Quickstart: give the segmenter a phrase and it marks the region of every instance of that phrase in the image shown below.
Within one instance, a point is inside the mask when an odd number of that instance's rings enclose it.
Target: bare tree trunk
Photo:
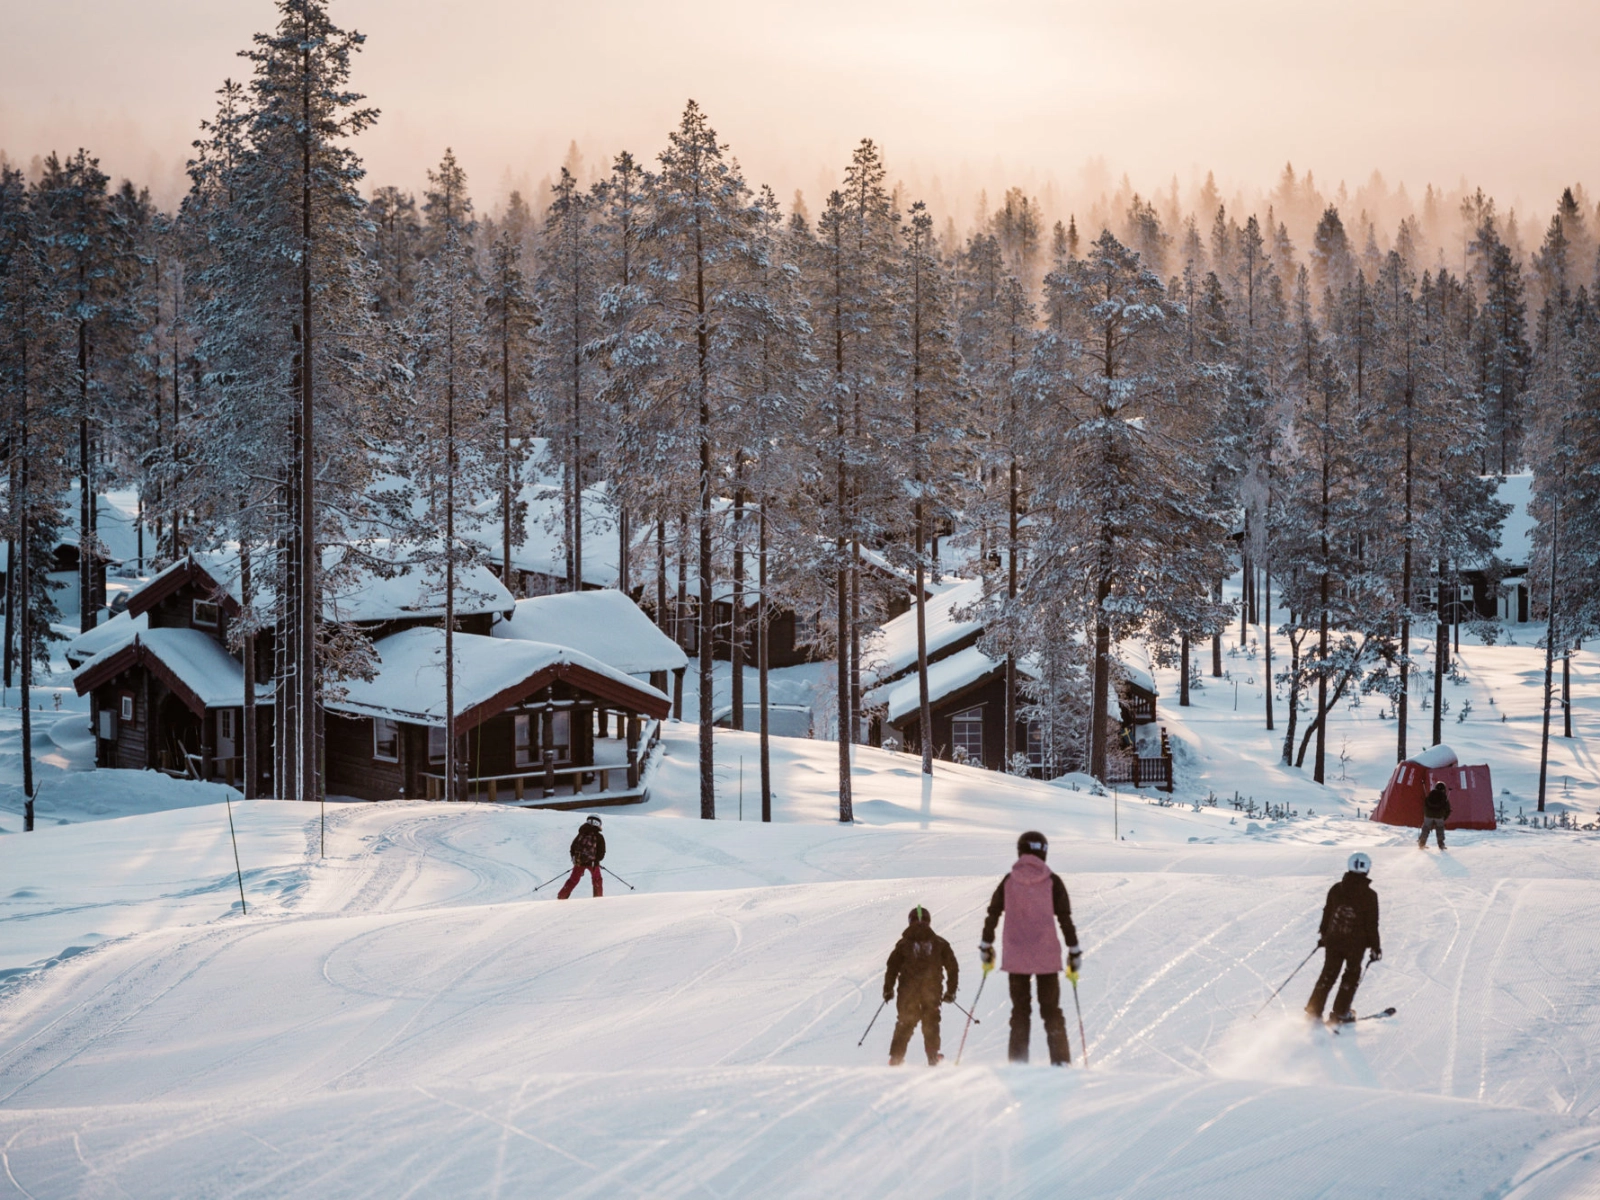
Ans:
[[[1190,665],[1190,638],[1188,632],[1183,632],[1180,636],[1180,666],[1181,670],[1179,703],[1181,707],[1190,707],[1190,685],[1189,681]]]
[[[301,735],[299,751],[301,779],[297,799],[314,800],[319,796],[316,664],[316,626],[320,616],[315,578],[318,568],[315,491],[315,425],[312,257],[312,163],[311,146],[313,123],[309,44],[302,50],[302,204],[301,219],[302,251],[300,267],[302,340],[301,395],[302,452],[300,458],[300,513],[302,525],[298,626],[299,696]]]
[[[256,687],[255,636],[252,632],[245,635],[243,641],[243,694],[241,739],[243,752],[242,789],[243,797],[248,800],[256,798],[257,772]],[[247,541],[241,536],[240,547],[240,577],[241,597],[247,620],[253,603],[254,593],[250,548]]]
[[[697,348],[699,397],[699,596],[699,753],[701,818],[715,820],[713,693],[713,603],[712,514],[713,458],[709,388],[710,344],[704,269],[705,262],[697,209],[696,223]]]
[[[732,593],[730,643],[731,699],[730,728],[740,731],[744,730],[744,632],[745,628],[743,531],[745,499],[743,487],[741,483],[736,486],[734,501],[732,549]],[[736,477],[742,477],[742,457],[736,468]]]
[[[1102,783],[1106,775],[1107,751],[1105,726],[1108,719],[1107,691],[1109,684],[1110,630],[1104,614],[1104,604],[1110,590],[1107,572],[1103,568],[1096,584],[1096,604],[1094,624],[1094,660],[1092,678],[1090,749],[1089,773]]]
[[[678,572],[674,624],[674,638],[683,646],[683,630],[687,622],[687,565],[688,519],[687,511],[679,514],[679,529],[677,543]],[[674,681],[674,718],[681,720],[683,708],[683,690],[684,672],[678,672]]]
[[[1217,678],[1223,677],[1222,650],[1223,632],[1220,626],[1213,630],[1211,639],[1212,661],[1212,677]],[[1219,577],[1214,587],[1213,598],[1218,605],[1222,603],[1223,589],[1223,580]]]
[[[31,594],[31,499],[29,483],[27,392],[27,369],[24,357],[23,376],[23,417],[20,429],[20,492],[18,508],[18,525],[20,552],[17,566],[20,589],[20,643],[19,647],[21,742],[24,802],[24,831],[31,832],[34,828],[35,787],[32,754],[31,686],[33,664]]]
[[[757,622],[759,641],[759,758],[762,822],[772,821],[772,804],[769,726],[769,627],[767,562],[768,558],[767,499],[762,496],[759,517],[759,588],[757,604]]]
[[[1551,711],[1553,690],[1553,663],[1557,632],[1557,602],[1556,589],[1561,513],[1560,505],[1561,497],[1559,493],[1555,497],[1553,508],[1553,522],[1550,553],[1551,565],[1550,571],[1541,737],[1537,811],[1545,812]]]
[[[1272,621],[1271,604],[1271,579],[1270,564],[1263,574],[1265,619],[1262,624],[1265,671],[1265,728],[1269,731],[1274,730],[1274,683],[1272,671],[1272,653],[1271,630]]]

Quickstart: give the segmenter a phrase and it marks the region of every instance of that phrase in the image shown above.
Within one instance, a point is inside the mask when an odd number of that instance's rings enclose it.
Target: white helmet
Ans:
[[[1347,868],[1350,872],[1365,875],[1371,871],[1371,859],[1366,853],[1357,852],[1348,857]]]

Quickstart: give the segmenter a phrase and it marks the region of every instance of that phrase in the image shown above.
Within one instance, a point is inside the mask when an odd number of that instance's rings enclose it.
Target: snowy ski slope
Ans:
[[[225,809],[196,788],[156,788],[147,776],[75,772],[70,721],[44,750],[57,803],[34,835],[0,837],[0,1196],[570,1196],[1579,1197],[1600,1195],[1600,835],[1519,827],[1453,836],[1449,855],[1417,852],[1406,833],[1359,821],[1393,759],[1372,703],[1340,715],[1333,746],[1352,736],[1346,779],[1324,790],[1281,768],[1254,711],[1233,712],[1231,689],[1212,682],[1189,711],[1168,707],[1171,679],[1157,673],[1181,759],[1176,807],[1017,780],[943,764],[926,785],[911,758],[862,749],[856,773],[857,826],[835,823],[831,743],[776,743],[777,823],[756,824],[754,736],[718,732],[719,822],[695,821],[694,726],[670,726],[650,805],[605,813],[611,865],[636,891],[608,877],[603,901],[552,899],[579,816],[467,805],[329,805],[325,860],[316,810],[272,801],[233,804],[250,913],[240,916]],[[1087,950],[1081,990],[1089,1069],[1069,1010],[1075,1067],[1007,1066],[1004,979],[988,981],[961,1067],[887,1069],[888,1014],[855,1046],[878,1002],[883,962],[912,904],[925,904],[962,959],[961,1001],[974,999],[982,908],[1027,826],[1047,832]],[[1256,1022],[1252,1013],[1313,944],[1321,897],[1356,845],[1373,854],[1387,952],[1361,989],[1360,1012],[1396,1004],[1399,1015],[1332,1036],[1295,1014],[1310,988],[1310,966]],[[1473,708],[1513,710],[1469,730],[1515,802],[1529,793],[1532,646],[1465,649]],[[1574,817],[1592,808],[1591,738],[1557,746]],[[1298,819],[1273,823],[1191,801],[1234,790],[1298,807]],[[1582,655],[1573,685],[1582,731],[1600,716],[1594,655]],[[736,821],[741,756],[746,822]],[[947,1009],[947,1052],[962,1025]]]

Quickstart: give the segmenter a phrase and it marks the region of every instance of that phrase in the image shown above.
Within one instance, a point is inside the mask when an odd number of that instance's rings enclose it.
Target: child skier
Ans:
[[[570,855],[573,866],[570,876],[556,897],[561,900],[569,898],[585,870],[590,873],[594,897],[601,897],[603,893],[600,866],[606,852],[605,840],[601,831],[601,817],[591,814],[580,829],[570,845]]]
[[[1424,800],[1422,825],[1417,845],[1419,849],[1425,849],[1429,832],[1435,832],[1438,847],[1441,851],[1445,849],[1445,824],[1452,812],[1446,785],[1441,781],[1435,783]]]
[[[1367,854],[1358,852],[1350,855],[1344,877],[1329,888],[1320,925],[1318,946],[1325,949],[1325,962],[1305,1010],[1312,1019],[1321,1019],[1327,995],[1342,969],[1343,975],[1328,1023],[1337,1024],[1355,1020],[1351,1007],[1363,970],[1362,953],[1370,947],[1370,962],[1381,961],[1382,955],[1379,933],[1379,901],[1368,879],[1372,861]]]
[[[940,1051],[940,1005],[953,1002],[958,988],[959,966],[949,943],[932,931],[929,911],[919,905],[908,913],[908,926],[888,958],[883,987],[884,1003],[895,998],[898,983],[897,1021],[891,1041],[889,1066],[901,1066],[912,1034],[920,1021],[929,1065],[937,1065],[942,1058]],[[949,981],[940,987],[946,975]]]
[[[985,974],[994,967],[994,934],[1001,915],[1005,914],[1001,969],[1010,974],[1011,1006],[1009,1060],[1021,1063],[1028,1062],[1031,1020],[1030,979],[1036,977],[1038,999],[1052,1065],[1066,1065],[1071,1061],[1065,1019],[1060,1003],[1062,956],[1052,917],[1068,947],[1068,972],[1074,982],[1082,956],[1071,915],[1069,899],[1063,881],[1045,866],[1048,844],[1043,834],[1032,830],[1018,838],[1018,859],[992,895],[979,949]]]

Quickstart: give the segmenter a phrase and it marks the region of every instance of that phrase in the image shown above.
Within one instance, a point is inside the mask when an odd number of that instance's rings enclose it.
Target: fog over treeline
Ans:
[[[592,159],[575,150],[528,190],[484,188],[443,145],[416,191],[366,177],[361,146],[383,116],[358,86],[363,37],[338,25],[324,0],[278,0],[278,25],[251,41],[242,78],[222,82],[196,137],[182,201],[162,207],[136,181],[114,184],[85,149],[0,169],[0,395],[8,428],[7,537],[27,549],[7,640],[26,665],[43,655],[57,615],[42,573],[63,528],[94,545],[97,496],[112,487],[136,492],[145,569],[224,549],[246,566],[238,638],[273,631],[280,760],[273,775],[293,795],[314,796],[323,694],[372,671],[371,644],[326,612],[321,598],[403,546],[448,579],[471,565],[493,567],[512,589],[619,587],[698,658],[702,804],[712,806],[713,648],[733,659],[735,724],[743,721],[743,664],[766,665],[765,632],[778,611],[838,668],[830,718],[841,744],[840,817],[851,816],[849,743],[869,735],[872,632],[908,593],[921,615],[932,586],[953,571],[982,577],[983,653],[1006,665],[1005,761],[1021,771],[1105,773],[1119,734],[1106,706],[1120,642],[1143,638],[1157,659],[1181,664],[1182,694],[1222,675],[1223,638],[1278,599],[1291,620],[1264,633],[1265,713],[1287,760],[1324,779],[1326,718],[1334,706],[1368,694],[1393,713],[1399,756],[1421,735],[1408,724],[1418,671],[1433,679],[1432,741],[1439,742],[1451,620],[1468,569],[1500,588],[1504,478],[1531,473],[1533,611],[1545,615],[1552,657],[1600,631],[1600,212],[1579,182],[1520,214],[1479,190],[1328,186],[1291,167],[1261,193],[1095,179],[1081,194],[1022,185],[969,196],[925,190],[867,136],[813,190],[782,197],[749,176],[695,100],[654,143]],[[515,565],[534,534],[555,538],[563,563],[541,575]],[[104,602],[85,567],[79,602],[90,625]],[[1431,663],[1412,659],[1413,627],[1433,633]],[[1241,574],[1243,604],[1224,600],[1224,579]]]

